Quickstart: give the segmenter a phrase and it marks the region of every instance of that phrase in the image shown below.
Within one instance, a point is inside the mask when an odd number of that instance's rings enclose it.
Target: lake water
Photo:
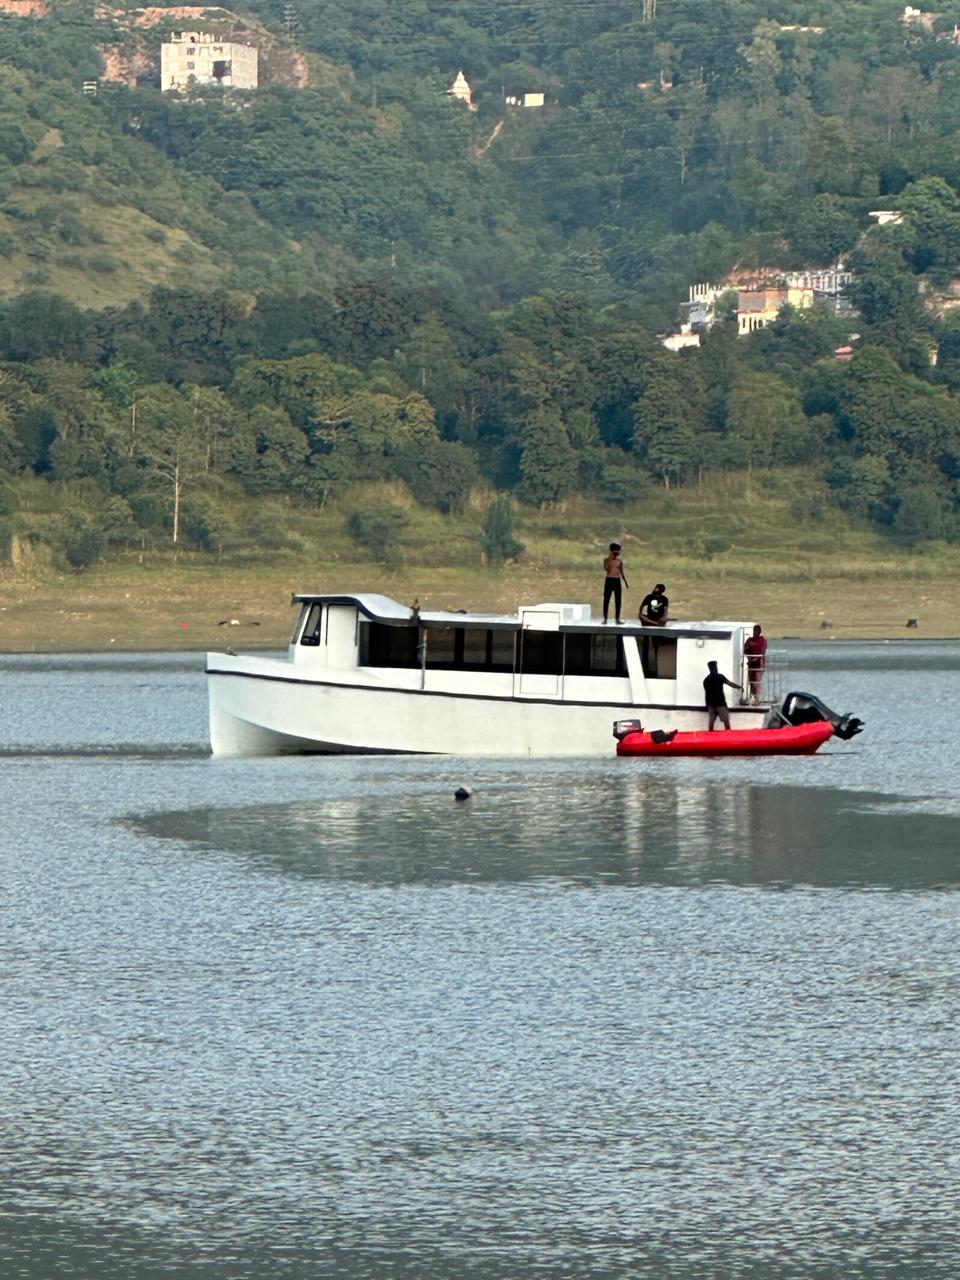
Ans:
[[[535,762],[401,758],[208,759],[202,656],[0,657],[2,840],[0,867],[0,1276],[84,1280],[331,1277],[412,1280],[548,1277],[671,1280],[867,1277],[924,1280],[960,1275],[960,938],[960,736],[955,713],[960,644],[792,645],[790,684],[867,720],[861,738],[802,759],[625,761],[610,760]],[[477,790],[466,805],[452,799],[461,781]]]

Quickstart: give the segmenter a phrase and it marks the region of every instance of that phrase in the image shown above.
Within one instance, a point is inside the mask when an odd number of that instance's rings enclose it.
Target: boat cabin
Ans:
[[[295,594],[293,601],[301,607],[289,650],[289,660],[316,675],[365,685],[441,693],[630,705],[703,706],[703,678],[712,659],[731,680],[742,681],[743,643],[751,625],[743,622],[669,622],[665,627],[644,627],[638,622],[604,625],[585,604],[551,603],[523,606],[513,615],[414,610],[380,594],[336,595]]]

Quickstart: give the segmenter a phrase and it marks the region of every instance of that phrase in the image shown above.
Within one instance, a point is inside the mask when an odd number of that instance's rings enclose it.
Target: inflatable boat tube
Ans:
[[[667,733],[628,732],[617,744],[617,755],[622,756],[694,756],[812,754],[833,735],[834,726],[827,722],[821,722],[767,729],[698,731],[688,732],[678,731],[666,741]]]

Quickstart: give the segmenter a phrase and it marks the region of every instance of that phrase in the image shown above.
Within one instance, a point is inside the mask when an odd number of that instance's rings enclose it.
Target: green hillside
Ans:
[[[831,529],[834,543],[877,534],[910,549],[960,538],[960,75],[959,8],[905,22],[900,4],[707,2],[455,4],[254,1],[241,12],[97,7],[73,0],[17,17],[0,3],[0,518],[9,553],[76,567],[135,553],[266,554],[287,538],[264,513],[279,501],[337,524],[362,555],[379,547],[387,570],[406,557],[411,509],[451,526],[476,511],[475,555],[491,563],[513,558],[526,511],[561,512],[583,502],[606,525],[613,513],[760,473],[793,489],[787,523]],[[748,336],[737,336],[736,295],[725,295],[697,346],[674,354],[661,345],[692,282],[719,283],[730,270],[828,267],[842,257],[854,276],[848,312],[804,304]],[[257,45],[260,88],[159,91],[159,43],[184,24],[222,39]],[[725,555],[730,537],[705,520],[682,555]],[[467,74],[475,110],[446,92],[459,68]]]

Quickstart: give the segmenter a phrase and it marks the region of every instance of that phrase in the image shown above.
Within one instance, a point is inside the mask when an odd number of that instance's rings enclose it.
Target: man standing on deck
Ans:
[[[765,656],[767,649],[767,639],[763,636],[761,625],[756,623],[753,628],[753,634],[744,642],[744,653],[747,659],[747,674],[750,701],[755,704],[760,700],[762,681],[765,668]]]
[[[731,730],[730,720],[724,692],[724,686],[739,689],[743,687],[718,672],[716,661],[708,661],[708,675],[704,679],[705,700],[708,712],[708,730],[713,732],[717,718],[721,720],[726,730]]]
[[[610,600],[612,595],[615,605],[615,620],[617,624],[621,624],[622,588],[628,588],[623,561],[620,557],[621,546],[616,542],[609,544],[609,554],[604,559],[605,581],[603,595],[603,624],[607,623]]]

